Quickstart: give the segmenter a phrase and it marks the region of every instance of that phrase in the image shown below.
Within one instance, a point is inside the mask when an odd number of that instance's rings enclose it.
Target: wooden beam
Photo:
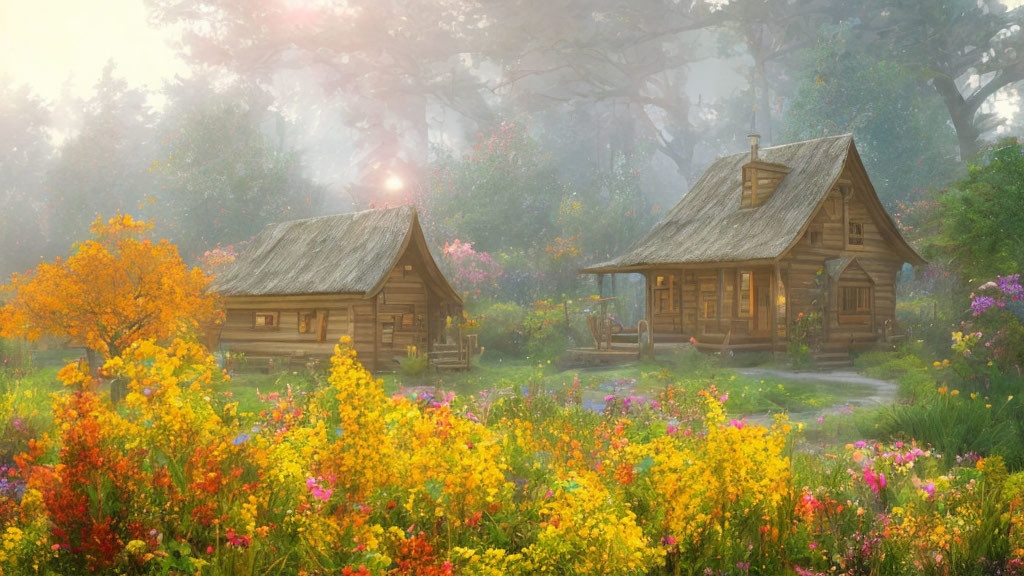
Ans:
[[[772,274],[770,284],[771,329],[772,354],[774,355],[776,351],[778,338],[778,284],[780,280],[779,269],[778,263],[772,267]]]
[[[373,370],[377,370],[378,367],[379,343],[381,339],[381,327],[378,316],[378,305],[377,307],[378,296],[373,296],[373,317],[374,327],[373,334],[374,332],[373,353]]]
[[[724,298],[724,268],[718,268],[718,287],[717,294],[716,317],[719,332],[722,332],[722,317]]]

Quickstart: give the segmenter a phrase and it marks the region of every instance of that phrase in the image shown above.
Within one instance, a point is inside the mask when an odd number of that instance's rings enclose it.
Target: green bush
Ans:
[[[517,355],[521,352],[523,333],[522,335],[523,322],[526,314],[523,308],[517,304],[509,302],[496,302],[480,310],[481,324],[479,331],[479,344],[485,348],[502,354]]]
[[[998,400],[991,400],[979,396],[972,398],[962,393],[954,396],[949,392],[937,396],[933,401],[893,406],[881,411],[876,422],[876,430],[882,437],[908,440],[913,439],[933,447],[947,459],[946,465],[954,465],[956,456],[974,452],[982,456],[1002,456],[1011,470],[1019,470],[1024,464],[1024,436],[1021,429],[1024,424],[1016,415],[1016,410],[1005,397]]]
[[[399,360],[399,371],[403,376],[412,377],[417,377],[427,372],[429,368],[429,360],[425,355],[415,354],[410,354]]]

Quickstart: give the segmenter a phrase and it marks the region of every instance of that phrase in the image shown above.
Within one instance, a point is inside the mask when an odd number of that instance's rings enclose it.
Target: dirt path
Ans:
[[[851,371],[840,371],[820,373],[808,372],[791,372],[782,370],[762,369],[741,369],[736,371],[747,376],[758,377],[769,376],[785,380],[843,384],[850,385],[843,389],[849,392],[842,400],[828,407],[811,411],[789,413],[790,419],[796,422],[809,422],[832,415],[848,413],[856,408],[871,408],[895,402],[898,394],[898,385],[892,382],[866,377]],[[760,424],[769,424],[773,418],[769,414],[756,414],[747,417],[748,422]]]

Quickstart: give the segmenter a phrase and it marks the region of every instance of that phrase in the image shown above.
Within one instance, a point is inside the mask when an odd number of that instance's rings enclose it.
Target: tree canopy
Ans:
[[[71,256],[42,264],[27,273],[14,275],[10,284],[4,288],[11,297],[0,310],[0,334],[4,337],[24,337],[31,340],[46,336],[68,339],[107,358],[118,355],[131,343],[145,339],[159,339],[208,327],[219,319],[216,296],[205,290],[211,278],[198,269],[187,267],[178,254],[176,246],[165,240],[153,241],[145,237],[152,228],[151,223],[137,221],[127,215],[119,214],[105,222],[98,218],[91,227],[92,239],[79,243]]]

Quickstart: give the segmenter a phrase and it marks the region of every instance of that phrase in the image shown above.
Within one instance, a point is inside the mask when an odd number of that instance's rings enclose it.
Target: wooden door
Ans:
[[[754,289],[754,332],[761,334],[769,333],[771,329],[771,297],[770,286],[761,284],[755,284]]]

